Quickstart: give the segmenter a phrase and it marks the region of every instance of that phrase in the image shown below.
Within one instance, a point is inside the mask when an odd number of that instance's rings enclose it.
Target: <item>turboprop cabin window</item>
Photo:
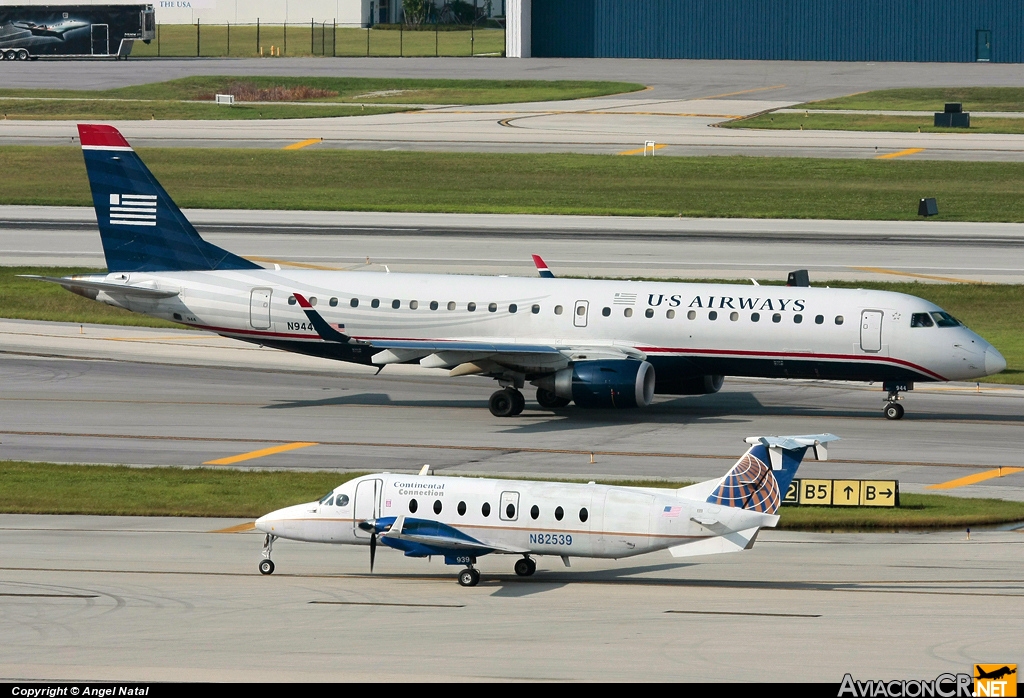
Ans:
[[[579,516],[579,520],[582,522],[586,522],[589,517],[588,509],[584,507],[580,509]]]
[[[914,313],[911,318],[911,328],[926,327],[930,327],[934,326],[930,313]]]
[[[489,502],[484,502],[481,509],[481,512],[484,517],[489,517],[491,509]]]
[[[416,499],[410,499],[408,507],[410,513],[416,513],[418,506]]]
[[[433,509],[434,513],[438,515],[442,512],[442,503],[440,499],[434,501]]]
[[[934,319],[938,327],[954,327],[959,326],[962,324],[952,316],[945,312],[932,312],[931,315]]]
[[[531,518],[535,520],[539,518],[539,507],[536,505],[532,505],[530,512]]]
[[[465,515],[467,508],[465,501],[460,501],[457,507],[457,513],[461,516]]]
[[[561,521],[563,517],[564,513],[562,507],[560,506],[555,508],[554,515],[556,520]]]

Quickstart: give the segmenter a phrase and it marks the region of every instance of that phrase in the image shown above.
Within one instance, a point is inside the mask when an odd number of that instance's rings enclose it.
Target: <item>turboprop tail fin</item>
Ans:
[[[709,503],[771,514],[777,513],[783,496],[794,477],[800,464],[808,449],[812,449],[817,460],[827,460],[826,444],[839,438],[831,434],[773,437],[748,437],[745,442],[753,444],[721,480],[707,498]]]
[[[124,138],[115,128],[105,125],[78,124],[78,128],[108,271],[113,272],[156,271],[201,271],[263,268],[258,265],[203,240]]]

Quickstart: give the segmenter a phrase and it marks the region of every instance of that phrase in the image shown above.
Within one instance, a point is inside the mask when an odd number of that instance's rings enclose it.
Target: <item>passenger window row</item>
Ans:
[[[936,317],[936,322],[940,327],[955,326],[961,324],[946,313],[917,313],[912,316],[912,327],[932,327],[932,317]],[[417,310],[420,306],[418,300],[409,300],[405,306],[411,310]],[[707,316],[708,320],[716,321],[720,315],[716,310],[710,310]],[[750,322],[759,322],[761,318],[760,312],[752,312],[749,317]],[[782,313],[773,313],[770,320],[776,324],[782,321]],[[531,314],[539,314],[542,310],[540,304],[533,304],[530,309]],[[400,309],[403,303],[399,298],[391,301],[392,309]],[[478,306],[474,301],[466,304],[467,312],[475,312]],[[518,305],[513,303],[508,305],[507,310],[511,315],[518,312]],[[729,315],[729,320],[734,322],[740,320],[740,314],[733,310]],[[804,318],[802,314],[793,314],[792,319],[795,324],[801,324]],[[695,320],[698,316],[696,310],[689,310],[686,315],[688,320]],[[488,303],[487,311],[493,313],[498,311],[498,303]],[[452,311],[457,310],[457,302],[449,301],[446,305],[447,310]],[[676,309],[669,309],[664,316],[668,319],[675,319]],[[349,305],[354,308],[359,307],[361,301],[357,298],[351,298]],[[652,318],[656,315],[654,308],[646,308],[645,317]],[[822,325],[825,320],[824,315],[816,315],[814,319],[815,324]],[[555,315],[562,315],[564,310],[562,305],[556,305],[553,310]],[[633,317],[633,308],[628,307],[623,310],[624,317]],[[370,306],[375,309],[380,307],[380,299],[371,299]],[[431,301],[428,307],[432,310],[438,310],[440,306],[437,301]],[[575,310],[578,315],[586,314],[586,306],[581,305]],[[845,317],[838,315],[834,319],[835,325],[842,325]],[[608,318],[612,312],[610,307],[604,307],[601,314]],[[338,304],[338,298],[330,298],[329,305],[335,308]],[[309,301],[312,306],[317,306],[317,297],[310,297]],[[288,304],[293,306],[296,302],[295,296],[289,296]]]
[[[509,503],[506,508],[505,517],[512,520],[516,517],[515,504]],[[443,510],[443,502],[438,498],[432,505],[433,513],[439,516]],[[582,507],[578,514],[580,522],[586,522],[590,516],[587,507]],[[481,513],[484,518],[489,517],[491,512],[491,504],[485,501],[481,507]],[[413,497],[408,504],[408,511],[414,515],[418,510],[418,501]],[[464,516],[467,511],[466,501],[460,501],[455,509],[460,516]],[[560,521],[564,518],[564,509],[559,505],[553,512],[555,520]],[[540,515],[540,509],[537,505],[533,505],[530,510],[530,515],[533,520],[537,520]]]

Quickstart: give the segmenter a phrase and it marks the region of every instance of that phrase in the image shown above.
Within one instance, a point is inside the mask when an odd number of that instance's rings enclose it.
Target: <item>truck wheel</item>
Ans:
[[[20,49],[17,53],[16,59],[20,61],[27,61],[30,57],[28,51],[24,49]]]
[[[14,60],[15,55],[13,50],[5,50],[3,53],[3,60]]]

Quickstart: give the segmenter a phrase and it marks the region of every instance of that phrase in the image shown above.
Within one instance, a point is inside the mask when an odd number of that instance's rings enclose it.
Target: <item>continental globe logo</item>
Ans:
[[[979,698],[986,697],[1006,697],[1017,696],[1017,664],[974,664],[974,689],[973,696]]]

